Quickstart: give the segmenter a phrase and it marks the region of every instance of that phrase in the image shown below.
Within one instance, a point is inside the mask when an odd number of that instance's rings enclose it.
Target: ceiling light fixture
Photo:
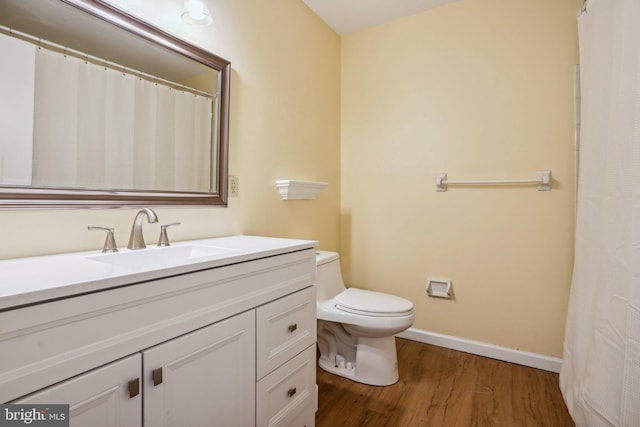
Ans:
[[[184,11],[182,15],[183,21],[191,25],[203,26],[210,25],[213,21],[208,8],[207,4],[202,0],[185,0],[184,5]]]

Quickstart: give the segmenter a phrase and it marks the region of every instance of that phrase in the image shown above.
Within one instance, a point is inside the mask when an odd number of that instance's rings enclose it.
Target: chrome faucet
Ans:
[[[156,213],[152,209],[148,208],[144,208],[139,211],[136,215],[132,227],[130,237],[128,244],[128,249],[142,249],[146,248],[143,235],[143,219],[146,215],[148,223],[157,223],[158,219]]]

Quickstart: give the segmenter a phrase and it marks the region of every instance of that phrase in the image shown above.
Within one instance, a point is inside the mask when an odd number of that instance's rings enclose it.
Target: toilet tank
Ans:
[[[323,251],[317,251],[316,258],[316,274],[317,298],[319,301],[331,299],[338,294],[346,289],[342,278],[339,259],[339,254],[335,252]]]

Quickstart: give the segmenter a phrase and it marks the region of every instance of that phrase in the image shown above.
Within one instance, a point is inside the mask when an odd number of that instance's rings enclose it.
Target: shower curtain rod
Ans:
[[[124,66],[98,57],[92,56],[46,40],[0,25],[0,33],[26,41],[31,43],[39,48],[45,48],[49,50],[71,56],[91,63],[95,65],[103,66],[119,72],[132,75],[154,83],[159,83],[174,89],[199,95],[208,98],[215,99],[218,95],[184,85],[133,69]]]
[[[522,184],[538,184],[537,191],[547,191],[551,190],[551,170],[542,170],[537,171],[538,177],[537,179],[518,179],[496,180],[447,180],[447,173],[438,173],[436,176],[436,192],[446,192],[448,185],[499,185]]]

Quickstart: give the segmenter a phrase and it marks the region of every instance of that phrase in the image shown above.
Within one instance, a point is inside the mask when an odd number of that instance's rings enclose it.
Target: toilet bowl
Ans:
[[[356,288],[346,288],[342,280],[338,253],[318,250],[316,257],[317,318],[318,347],[320,351],[319,366],[324,370],[366,384],[382,386],[393,384],[398,381],[398,370],[397,355],[394,335],[408,329],[414,322],[413,304],[408,300],[393,295]]]

